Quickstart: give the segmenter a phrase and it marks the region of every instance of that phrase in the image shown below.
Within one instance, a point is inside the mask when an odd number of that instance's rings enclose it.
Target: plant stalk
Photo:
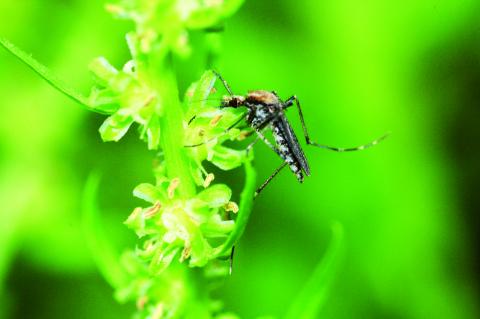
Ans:
[[[147,69],[149,82],[152,87],[158,94],[159,102],[161,106],[163,114],[160,118],[161,136],[161,143],[167,170],[167,174],[170,179],[178,178],[180,181],[177,191],[181,199],[187,199],[195,196],[196,192],[195,184],[191,176],[188,161],[183,144],[184,137],[183,118],[183,111],[181,103],[179,99],[179,93],[172,56],[170,54],[165,57],[157,58],[154,56],[149,62]]]

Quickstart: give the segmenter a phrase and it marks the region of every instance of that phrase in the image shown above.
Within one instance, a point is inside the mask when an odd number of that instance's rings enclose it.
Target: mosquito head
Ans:
[[[237,95],[234,95],[230,96],[224,96],[222,100],[222,107],[231,107],[235,108],[240,107],[245,105],[245,97]]]

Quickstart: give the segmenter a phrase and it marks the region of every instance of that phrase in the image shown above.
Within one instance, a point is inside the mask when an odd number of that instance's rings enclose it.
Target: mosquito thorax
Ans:
[[[222,106],[225,107],[232,107],[234,108],[242,106],[246,105],[245,104],[245,97],[243,96],[237,95],[233,95],[231,96],[224,96],[222,99]]]
[[[246,97],[246,101],[253,104],[275,105],[276,105],[280,103],[280,101],[277,95],[273,92],[262,90],[256,90],[254,91],[250,91]]]

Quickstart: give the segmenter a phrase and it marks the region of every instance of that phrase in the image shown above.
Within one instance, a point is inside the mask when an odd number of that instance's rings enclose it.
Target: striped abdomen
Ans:
[[[303,182],[304,178],[300,162],[297,159],[291,148],[287,139],[284,131],[278,120],[272,122],[272,130],[275,141],[281,156],[284,161],[288,164],[291,170],[296,176],[299,182]]]

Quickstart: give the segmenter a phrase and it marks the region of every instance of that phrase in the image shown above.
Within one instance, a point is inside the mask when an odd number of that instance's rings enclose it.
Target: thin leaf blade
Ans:
[[[307,319],[313,319],[318,318],[318,315],[328,296],[329,290],[339,264],[343,250],[344,232],[343,227],[340,223],[336,222],[332,224],[332,239],[326,253],[316,267],[312,275],[300,293],[291,305],[289,310],[284,318],[287,319],[296,319],[300,318]]]
[[[107,235],[103,229],[101,224],[100,217],[96,203],[96,196],[100,180],[99,174],[92,173],[88,179],[84,191],[82,203],[82,225],[85,239],[94,260],[100,272],[106,280],[112,287],[117,289],[124,286],[127,282],[127,275],[121,265],[119,256],[115,251]]]
[[[2,46],[9,52],[16,57],[30,68],[53,87],[71,99],[80,104],[86,107],[90,110],[98,112],[89,102],[88,98],[67,84],[56,76],[44,65],[39,62],[30,55],[16,46],[12,43],[4,38],[0,37],[0,45]]]

